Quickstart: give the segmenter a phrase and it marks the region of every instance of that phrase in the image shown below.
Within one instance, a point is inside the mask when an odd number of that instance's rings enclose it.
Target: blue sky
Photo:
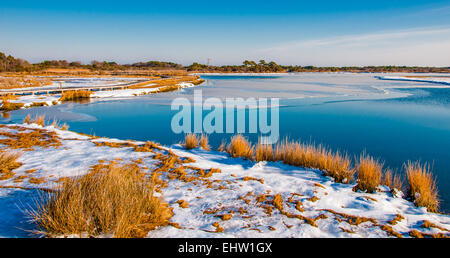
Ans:
[[[123,63],[151,60],[162,60],[188,64],[195,62],[205,63],[208,58],[216,65],[241,63],[245,59],[257,60],[261,59],[272,60],[282,64],[335,66],[350,65],[411,65],[450,66],[450,3],[446,1],[388,1],[382,0],[370,2],[364,1],[253,1],[113,1],[18,1],[2,0],[0,4],[0,51],[35,62],[47,59],[66,59],[72,61],[108,60]]]

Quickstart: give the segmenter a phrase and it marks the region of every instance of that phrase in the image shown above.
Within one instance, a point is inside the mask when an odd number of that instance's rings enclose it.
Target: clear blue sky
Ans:
[[[0,51],[35,62],[50,59],[65,59],[72,61],[108,60],[123,63],[151,60],[173,61],[184,64],[195,62],[205,63],[209,57],[212,64],[239,64],[245,59],[257,60],[261,59],[272,60],[282,64],[315,65],[419,65],[450,66],[450,1],[381,0],[369,2],[365,1],[263,1],[119,1],[54,1],[2,0],[0,4]]]

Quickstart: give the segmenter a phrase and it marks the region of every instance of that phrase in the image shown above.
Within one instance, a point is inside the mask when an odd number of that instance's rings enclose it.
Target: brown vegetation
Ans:
[[[333,177],[336,182],[345,183],[349,183],[353,178],[355,171],[351,166],[350,158],[346,155],[343,155],[338,152],[332,152],[321,145],[317,146],[310,144],[303,144],[299,142],[290,142],[286,140],[276,146],[276,155],[275,153],[276,160],[282,161],[286,164],[322,170],[329,176]]]
[[[199,143],[201,148],[203,148],[205,150],[210,150],[210,147],[208,141],[208,135],[206,134],[202,134],[200,138],[200,143]]]
[[[26,129],[26,131],[21,131],[24,127],[17,127],[9,126],[9,128],[14,129],[18,129],[20,132],[0,132],[0,135],[5,138],[0,139],[0,143],[12,149],[32,150],[36,147],[46,148],[51,147],[60,147],[61,143],[55,132],[48,131],[43,129]]]
[[[353,190],[358,190],[365,191],[369,193],[374,193],[379,185],[381,184],[383,164],[377,160],[364,153],[360,155],[359,162],[357,166],[357,184]]]
[[[0,180],[4,180],[14,177],[15,173],[11,171],[18,168],[22,165],[22,163],[17,161],[21,154],[18,152],[4,151],[0,151]]]
[[[401,176],[393,173],[391,170],[386,170],[383,177],[382,184],[388,186],[392,192],[395,189],[401,191],[403,187],[403,184]]]
[[[408,184],[408,188],[407,195],[413,200],[415,205],[421,207],[426,207],[428,211],[433,212],[437,212],[439,204],[438,198],[438,194],[436,186],[434,177],[430,171],[430,168],[428,164],[423,165],[418,162],[409,162],[405,164],[405,168],[407,176]]]
[[[199,140],[197,135],[196,134],[188,133],[190,134],[186,134],[185,138],[184,147],[188,150],[195,148],[197,148],[199,144]]]
[[[19,109],[23,107],[24,105],[24,103],[14,103],[9,101],[14,98],[9,97],[12,95],[6,95],[1,97],[2,102],[2,106],[0,108],[1,111],[11,111]]]
[[[253,160],[253,155],[254,149],[245,137],[239,134],[234,136],[233,136],[229,145],[227,146],[226,151],[233,157],[240,157],[250,159],[248,160]]]
[[[90,95],[93,93],[89,91],[80,90],[78,91],[63,91],[60,99],[58,100],[63,101],[74,101],[86,99],[90,99]]]
[[[167,204],[159,198],[154,196],[154,186],[153,181],[145,176],[136,165],[115,166],[111,165],[94,166],[90,173],[82,176],[67,180],[55,189],[54,193],[43,196],[37,209],[30,212],[40,230],[51,236],[76,234],[92,236],[106,235],[111,234],[115,237],[125,238],[132,237],[144,237],[151,230],[159,226],[168,225],[172,213]]]
[[[268,144],[264,144],[260,142],[256,145],[255,152],[255,158],[257,162],[262,161],[274,161],[275,159],[274,153],[272,145]]]

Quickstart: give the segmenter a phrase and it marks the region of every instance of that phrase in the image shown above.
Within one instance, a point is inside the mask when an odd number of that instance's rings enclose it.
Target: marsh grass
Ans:
[[[412,162],[408,161],[404,166],[406,171],[408,186],[407,195],[413,200],[415,205],[421,207],[426,207],[428,211],[433,212],[437,212],[439,204],[438,196],[438,192],[436,186],[435,179],[432,174],[430,170],[430,166],[427,164],[422,165],[420,162]]]
[[[255,159],[257,162],[262,161],[275,161],[273,146],[269,144],[264,144],[260,142],[259,141],[255,148]]]
[[[73,101],[90,99],[90,95],[93,93],[90,91],[78,90],[80,91],[63,91],[59,100],[60,101]]]
[[[45,125],[45,115],[41,115],[41,116],[36,115],[33,119],[29,119],[29,123],[31,124],[33,123],[44,127]]]
[[[3,180],[11,178],[14,176],[14,172],[11,171],[15,169],[18,168],[22,165],[22,163],[17,161],[17,160],[21,155],[21,153],[19,152],[4,151],[0,151],[0,180]]]
[[[77,234],[91,236],[110,235],[121,238],[145,237],[149,231],[159,226],[167,225],[172,214],[167,204],[158,197],[154,197],[154,179],[148,178],[140,170],[138,166],[129,164],[120,166],[110,164],[108,165],[94,166],[88,174],[66,180],[61,184],[53,189],[53,193],[42,195],[40,200],[37,200],[37,209],[28,211],[40,230],[49,236],[55,236]]]
[[[307,144],[289,141],[286,139],[276,146],[275,155],[275,159],[283,162],[283,163],[295,166],[300,166],[308,168],[312,168],[322,170],[325,174],[334,178],[336,182],[343,183],[349,183],[352,181],[355,171],[351,166],[351,161],[347,154],[344,155],[339,152],[333,152],[321,145],[316,146],[313,144]]]
[[[393,171],[389,169],[388,169],[386,170],[385,170],[382,181],[382,184],[390,188],[391,191],[394,191],[394,189],[401,191],[403,190],[403,181],[400,175],[393,173]]]
[[[64,122],[61,126],[61,124],[58,120],[54,119],[51,125],[52,126],[55,128],[62,130],[68,130],[69,126],[65,123]]]
[[[239,134],[234,136],[233,136],[230,143],[226,148],[226,152],[227,152],[233,157],[240,157],[250,159],[248,160],[253,160],[253,158],[254,148],[245,137]]]
[[[209,150],[211,149],[209,145],[208,135],[206,134],[202,134],[200,138],[199,143],[200,147],[204,149],[205,150]]]
[[[190,134],[186,134],[185,137],[184,146],[186,150],[188,150],[196,148],[199,146],[199,139],[197,135],[196,134],[188,133]]]
[[[24,103],[12,103],[9,98],[4,98],[4,96],[2,96],[2,106],[0,108],[1,111],[11,111],[19,109],[23,107],[24,107]]]
[[[381,184],[383,167],[383,163],[376,159],[370,156],[365,153],[362,153],[359,158],[359,161],[356,168],[357,172],[357,184],[353,190],[358,190],[365,191],[369,193],[374,193],[377,189],[377,187]]]

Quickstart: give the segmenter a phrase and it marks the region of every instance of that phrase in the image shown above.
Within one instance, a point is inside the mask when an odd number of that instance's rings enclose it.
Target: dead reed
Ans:
[[[408,184],[408,188],[407,195],[413,200],[415,205],[421,207],[426,207],[428,211],[433,212],[437,212],[439,204],[438,196],[438,192],[436,186],[435,179],[432,174],[430,170],[430,166],[427,164],[422,165],[420,162],[411,162],[409,161],[404,165],[406,172]]]
[[[369,193],[374,193],[377,189],[377,188],[381,183],[382,177],[383,163],[376,159],[370,156],[365,153],[362,153],[359,158],[359,161],[356,169],[357,171],[357,184],[353,190],[358,190],[365,191]]]
[[[196,134],[188,133],[190,134],[186,134],[185,139],[184,146],[186,150],[191,150],[189,149],[197,148],[199,145],[199,139],[197,135]]]
[[[49,236],[54,236],[75,234],[91,236],[110,235],[121,238],[145,237],[149,231],[159,226],[167,225],[172,214],[167,204],[159,198],[154,196],[154,187],[153,180],[146,177],[140,170],[138,166],[129,164],[120,166],[110,164],[94,166],[89,174],[66,180],[51,193],[42,196],[41,200],[38,200],[38,208],[28,212],[34,219],[40,230],[44,232]]]
[[[78,91],[63,91],[60,99],[58,100],[63,101],[75,101],[79,100],[90,99],[90,95],[93,93],[89,91],[80,90]]]
[[[239,134],[232,137],[231,140],[230,144],[226,147],[226,151],[233,157],[239,157],[246,158],[250,160],[253,160],[254,147],[252,147],[252,146],[245,137]]]

